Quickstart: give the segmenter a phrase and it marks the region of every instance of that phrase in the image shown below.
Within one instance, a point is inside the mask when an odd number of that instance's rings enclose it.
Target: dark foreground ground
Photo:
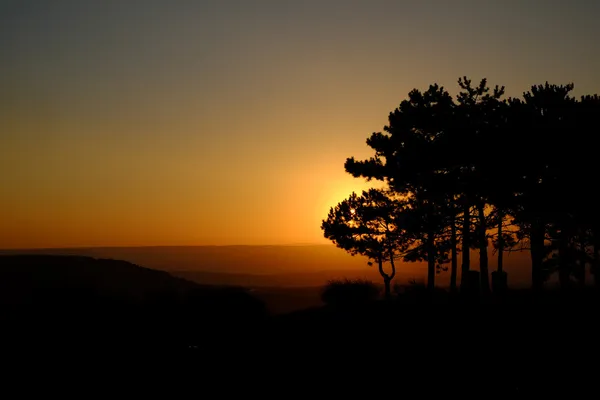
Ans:
[[[6,398],[26,396],[30,390],[47,397],[55,394],[43,380],[57,390],[60,398],[67,389],[78,398],[91,396],[102,390],[110,390],[109,397],[180,397],[228,398],[232,397],[269,398],[374,398],[380,395],[409,398],[438,396],[453,397],[504,398],[508,396],[584,397],[598,396],[600,330],[598,320],[600,297],[595,289],[582,289],[565,292],[550,291],[537,295],[527,291],[512,291],[501,297],[454,296],[439,291],[433,297],[418,287],[395,298],[350,306],[322,307],[280,315],[270,314],[263,301],[243,289],[207,287],[124,262],[80,257],[29,256],[0,258],[0,393]],[[23,380],[14,391],[8,389],[15,377]],[[122,385],[135,388],[126,396]],[[168,389],[159,394],[158,385]]]
[[[598,394],[600,329],[598,322],[598,297],[593,290],[569,294],[551,293],[536,297],[526,292],[511,293],[501,301],[442,297],[430,302],[426,297],[377,302],[348,309],[320,308],[274,317],[252,310],[236,315],[198,314],[158,305],[147,307],[99,306],[71,307],[68,313],[37,308],[4,310],[2,352],[33,363],[61,360],[69,365],[85,365],[88,371],[116,371],[123,368],[133,374],[149,371],[192,377],[204,390],[215,386],[220,393],[270,394],[286,397],[308,390],[319,397],[338,396],[366,391],[372,396],[379,392],[398,396],[412,394],[423,396],[439,395],[491,397],[508,394],[583,396]]]

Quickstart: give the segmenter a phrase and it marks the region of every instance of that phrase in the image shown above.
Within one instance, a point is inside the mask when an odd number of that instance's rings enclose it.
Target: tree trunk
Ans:
[[[593,265],[594,283],[596,287],[600,287],[600,237],[597,230],[592,231],[593,239],[593,255],[594,253]]]
[[[456,222],[455,216],[453,213],[451,223],[451,267],[450,288],[451,292],[456,292],[457,288],[457,269],[458,265],[457,255],[458,251],[457,250],[457,245]]]
[[[396,274],[396,269],[394,259],[394,254],[392,250],[390,250],[389,253],[390,261],[392,272],[390,276],[389,277],[390,281],[393,280]]]
[[[390,296],[390,284],[391,280],[390,276],[386,273],[385,272],[383,268],[383,258],[381,255],[378,260],[378,265],[380,274],[384,280],[384,284],[385,288],[384,296],[387,300]]]
[[[569,239],[568,234],[564,225],[560,227],[560,230],[558,236],[558,263],[559,281],[561,290],[565,290],[569,289],[570,285],[569,252]]]
[[[427,235],[427,244],[428,266],[428,274],[427,289],[432,294],[435,287],[435,276],[436,272],[435,257],[434,236],[430,231]]]
[[[385,281],[386,300],[390,298],[391,291],[390,288],[391,282],[394,278],[396,274],[396,269],[394,261],[394,254],[392,250],[390,249],[389,253],[390,261],[392,272],[389,276],[389,278],[385,280]]]
[[[478,202],[477,206],[479,217],[479,238],[478,236],[479,244],[480,272],[481,285],[481,289],[484,294],[490,293],[489,275],[488,262],[488,256],[487,252],[488,248],[488,243],[486,231],[487,231],[485,216],[485,206],[483,202]]]
[[[498,216],[499,220],[498,225],[498,257],[497,270],[499,274],[503,274],[503,254],[504,248],[503,233],[502,229],[503,227],[503,223],[504,215],[502,211],[498,210]]]
[[[544,245],[545,233],[544,226],[540,218],[535,218],[532,224],[530,234],[532,269],[532,289],[535,291],[542,291],[544,280],[543,271]]]
[[[586,275],[587,257],[586,246],[584,237],[584,233],[582,231],[580,239],[580,259],[579,282],[580,286],[585,287],[586,281]]]
[[[387,278],[384,278],[384,286],[385,284],[384,293],[384,298],[387,300],[389,300],[391,296],[391,279]]]
[[[470,218],[471,220],[470,211],[470,205],[467,200],[465,200],[463,214],[464,214],[462,232],[462,254],[461,277],[461,289],[464,287],[468,280],[467,276],[470,269]]]
[[[503,253],[504,249],[503,232],[503,225],[504,215],[502,210],[497,209],[498,219],[498,259],[497,270],[491,274],[492,278],[492,288],[493,292],[497,295],[501,295],[505,293],[507,289],[507,274],[503,270]]]

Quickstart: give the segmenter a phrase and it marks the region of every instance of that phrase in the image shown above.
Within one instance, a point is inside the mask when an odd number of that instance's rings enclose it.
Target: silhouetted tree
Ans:
[[[576,149],[571,165],[576,165],[572,178],[578,190],[572,194],[578,203],[571,211],[575,214],[579,225],[587,234],[587,250],[592,254],[588,258],[595,285],[600,287],[600,210],[597,205],[597,193],[595,183],[600,175],[600,165],[597,161],[597,148],[589,143],[598,134],[600,122],[600,95],[587,95],[582,97],[577,105],[576,118],[574,118],[573,139]]]
[[[437,203],[415,194],[409,198],[403,211],[406,231],[408,236],[412,238],[412,245],[405,253],[403,260],[411,262],[418,261],[427,261],[428,269],[427,288],[432,294],[435,284],[435,275],[445,269],[443,265],[448,262],[448,251],[452,249],[451,227],[448,233],[449,219],[449,212],[448,204],[441,201]]]
[[[520,146],[515,146],[515,158],[518,162],[518,172],[512,178],[516,193],[515,216],[522,229],[521,236],[529,239],[532,263],[532,285],[535,290],[540,290],[550,271],[545,269],[544,259],[549,255],[550,249],[546,247],[548,225],[553,222],[559,225],[558,231],[562,235],[559,253],[564,252],[568,234],[569,216],[566,212],[565,193],[558,192],[565,189],[564,146],[569,145],[563,139],[568,130],[574,99],[568,95],[573,89],[573,84],[560,86],[547,84],[536,85],[523,95],[525,101],[515,100],[510,101],[512,136]],[[559,276],[563,285],[568,285],[568,275],[564,257],[559,270]]]
[[[364,191],[360,197],[355,192],[347,199],[330,209],[327,219],[323,220],[321,226],[325,237],[333,241],[336,245],[353,255],[360,254],[377,263],[380,274],[384,281],[386,298],[390,296],[391,282],[396,274],[395,259],[402,256],[413,242],[401,225],[403,201],[393,199],[381,190],[371,189],[368,191]],[[391,273],[386,272],[383,265],[387,261],[391,266]]]
[[[495,292],[504,292],[507,287],[507,275],[504,269],[504,253],[516,247],[518,243],[513,232],[510,230],[512,223],[506,219],[506,206],[495,203],[495,218],[494,223],[497,228],[497,233],[491,237],[494,250],[497,254],[497,270],[492,273],[492,285]]]
[[[579,102],[570,96],[573,85],[535,85],[519,99],[502,100],[504,87],[489,88],[485,78],[475,87],[466,76],[458,80],[460,90],[455,103],[445,90],[436,84],[423,93],[415,88],[390,116],[382,132],[375,132],[366,141],[376,154],[363,162],[348,157],[345,164],[346,171],[354,176],[383,181],[392,197],[403,199],[403,243],[411,242],[403,258],[407,261],[426,260],[428,265],[428,288],[434,288],[435,271],[447,261],[447,252],[451,255],[451,290],[456,290],[458,242],[462,250],[461,289],[474,275],[470,273],[470,249],[479,249],[480,285],[485,294],[489,291],[488,245],[490,237],[499,257],[495,289],[506,286],[503,255],[520,244],[520,250],[530,250],[532,287],[539,291],[548,276],[557,270],[562,288],[567,288],[572,277],[584,285],[587,265],[591,265],[596,283],[600,282],[600,212],[595,205],[594,182],[600,172],[593,146],[587,145],[591,132],[597,131],[600,100],[597,96],[584,96]]]
[[[450,289],[451,292],[456,292],[457,288],[457,280],[458,258],[458,241],[456,211],[456,207],[449,213],[450,219],[450,237],[451,259],[451,266]]]
[[[475,244],[479,250],[481,287],[485,294],[489,291],[489,278],[487,250],[488,246],[488,218],[486,214],[486,205],[490,204],[491,192],[497,190],[497,161],[493,156],[495,151],[499,148],[497,140],[503,126],[502,121],[502,104],[500,100],[504,93],[504,87],[496,86],[491,93],[485,78],[481,80],[478,86],[474,87],[466,76],[457,81],[461,90],[457,97],[455,128],[453,132],[454,145],[448,150],[456,154],[456,164],[460,169],[459,179],[463,206],[463,273],[468,274],[470,258],[467,253],[471,247],[470,231],[472,214],[470,209],[474,207],[477,213],[476,218],[477,226],[475,238]]]
[[[428,288],[433,289],[435,283],[436,261],[441,253],[437,247],[447,225],[441,214],[442,209],[450,209],[447,205],[448,194],[454,184],[447,178],[444,164],[447,159],[443,138],[448,125],[452,123],[453,107],[452,98],[444,88],[433,84],[425,93],[415,89],[409,93],[409,98],[401,103],[399,107],[389,115],[389,122],[382,132],[373,133],[367,141],[368,145],[375,150],[375,156],[362,162],[349,157],[345,164],[346,171],[354,176],[385,181],[392,192],[399,196],[410,197],[414,223],[410,233],[421,243],[411,255],[415,259],[420,259],[424,256],[428,265]]]

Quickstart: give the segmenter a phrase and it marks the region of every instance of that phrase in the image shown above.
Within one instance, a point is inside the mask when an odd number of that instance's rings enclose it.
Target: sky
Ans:
[[[458,77],[466,75],[477,81],[486,76],[491,85],[505,85],[509,96],[519,96],[535,83],[575,83],[575,94],[600,93],[600,23],[600,2],[593,0],[454,1],[318,0],[220,0],[216,1],[154,0],[0,0],[0,248],[185,245],[326,243],[319,226],[330,208],[353,192],[373,185],[344,173],[346,157],[367,158],[373,154],[364,142],[373,131],[381,131],[389,114],[413,88],[425,89],[435,82],[456,93]]]

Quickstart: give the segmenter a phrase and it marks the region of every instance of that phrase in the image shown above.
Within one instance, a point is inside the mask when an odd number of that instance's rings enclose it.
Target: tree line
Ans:
[[[600,165],[596,157],[595,136],[599,131],[600,99],[599,95],[572,96],[573,84],[559,85],[551,84],[535,85],[520,98],[505,98],[505,87],[490,88],[484,78],[476,86],[466,76],[458,80],[460,91],[454,99],[444,87],[434,84],[424,91],[414,89],[389,116],[383,131],[372,133],[366,144],[374,150],[374,155],[366,160],[346,159],[345,170],[355,177],[384,182],[384,188],[355,193],[331,209],[321,226],[324,236],[346,251],[366,256],[377,266],[385,284],[385,293],[389,296],[391,282],[395,275],[398,261],[427,263],[427,288],[434,290],[436,273],[450,269],[450,291],[480,290],[484,293],[506,290],[507,276],[503,268],[503,255],[509,251],[529,251],[531,258],[531,281],[533,291],[539,291],[550,276],[557,272],[562,289],[586,284],[586,271],[589,266],[596,285],[600,287],[600,215],[595,196]],[[499,261],[490,285],[488,251],[492,245]],[[479,271],[472,271],[471,250],[478,251]],[[459,253],[461,253],[460,282],[457,282]]]

